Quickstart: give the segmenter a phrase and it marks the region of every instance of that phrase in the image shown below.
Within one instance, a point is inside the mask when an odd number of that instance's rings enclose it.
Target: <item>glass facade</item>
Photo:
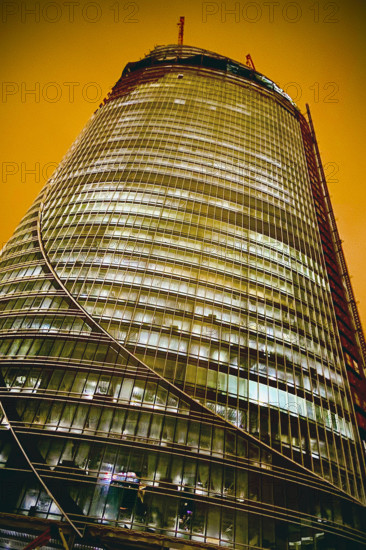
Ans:
[[[92,525],[109,526],[121,540],[144,532],[147,548],[161,534],[178,544],[225,546],[240,549],[343,550],[364,548],[364,461],[319,224],[310,165],[312,152],[307,151],[303,118],[289,98],[270,80],[235,62],[197,48],[170,46],[157,48],[142,61],[128,65],[107,99],[98,109],[4,249],[0,265],[0,340],[2,423],[0,455],[3,493],[0,510],[4,513],[47,520],[67,520],[80,531]]]

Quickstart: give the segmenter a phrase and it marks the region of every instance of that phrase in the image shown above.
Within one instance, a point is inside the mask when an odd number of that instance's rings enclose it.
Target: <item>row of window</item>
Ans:
[[[53,469],[53,488],[57,496],[63,491],[70,495],[79,509],[79,519],[86,521],[102,521],[121,526],[143,529],[150,527],[150,531],[173,535],[180,533],[188,535],[194,540],[218,543],[219,540],[235,543],[235,547],[247,550],[254,545],[266,548],[283,547],[300,549],[301,534],[307,534],[307,543],[315,535],[312,529],[316,526],[319,530],[315,539],[318,544],[327,537],[326,533],[342,528],[344,537],[356,537],[362,521],[356,506],[335,496],[331,497],[296,483],[286,483],[269,475],[262,475],[251,468],[245,470],[180,455],[169,455],[155,451],[132,450],[81,441],[44,438],[37,441],[41,456]],[[55,519],[60,512],[52,503],[45,493],[40,493],[37,487],[27,482],[24,487],[10,496],[15,511]],[[254,505],[264,514],[263,525],[256,515],[247,515],[248,504]],[[291,520],[288,530],[283,522],[275,526],[274,517]],[[216,497],[216,506],[208,503],[207,494]],[[337,549],[345,550],[345,546],[332,546]],[[78,476],[71,482],[66,480],[74,476]],[[352,548],[357,548],[357,537]],[[331,546],[319,546],[328,550]]]

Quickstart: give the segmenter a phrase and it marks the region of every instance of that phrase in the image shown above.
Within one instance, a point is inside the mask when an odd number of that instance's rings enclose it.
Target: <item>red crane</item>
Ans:
[[[246,57],[246,65],[252,69],[255,70],[255,68],[254,63],[250,54],[247,54]]]
[[[183,16],[181,16],[179,22],[176,24],[179,26],[178,41],[178,45],[183,45],[183,41],[184,25],[185,17]]]

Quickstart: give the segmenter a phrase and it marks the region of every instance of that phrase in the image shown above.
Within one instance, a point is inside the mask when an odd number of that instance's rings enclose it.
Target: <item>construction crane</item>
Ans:
[[[184,25],[185,17],[183,16],[181,16],[179,22],[176,24],[179,26],[178,39],[178,45],[182,46],[183,45],[183,41]]]
[[[251,69],[256,70],[254,64],[253,60],[250,54],[247,54],[246,57],[246,65],[251,68]]]

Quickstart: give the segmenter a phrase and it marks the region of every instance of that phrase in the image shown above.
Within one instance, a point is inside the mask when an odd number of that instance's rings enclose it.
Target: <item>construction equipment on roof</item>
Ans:
[[[184,24],[185,18],[184,16],[183,16],[181,16],[179,22],[176,24],[179,26],[178,39],[178,45],[183,45]]]
[[[256,70],[254,64],[253,60],[250,54],[247,54],[246,57],[246,65],[251,68],[251,69]]]

